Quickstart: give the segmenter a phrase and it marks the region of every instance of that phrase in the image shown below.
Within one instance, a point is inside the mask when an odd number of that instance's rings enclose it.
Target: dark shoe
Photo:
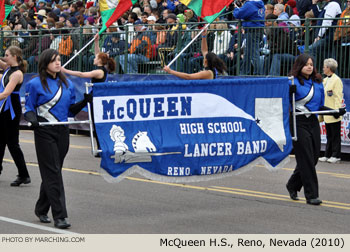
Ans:
[[[98,152],[94,154],[94,157],[97,158],[101,158],[101,156],[99,152]]]
[[[60,219],[56,219],[54,222],[54,226],[57,228],[62,229],[64,229],[68,228],[72,225],[64,218]]]
[[[16,180],[11,183],[10,185],[13,186],[20,186],[23,182],[23,184],[27,184],[31,183],[31,181],[30,177],[22,178],[18,176],[17,176]]]
[[[288,187],[288,185],[286,185],[286,187],[289,193],[291,199],[294,200],[299,200],[298,196],[297,195],[297,191],[293,190]]]
[[[313,199],[309,199],[307,200],[307,204],[316,205],[320,205],[322,202],[323,201],[317,198]]]
[[[51,219],[46,215],[41,215],[36,212],[35,211],[35,215],[39,218],[40,222],[45,223],[51,223]]]

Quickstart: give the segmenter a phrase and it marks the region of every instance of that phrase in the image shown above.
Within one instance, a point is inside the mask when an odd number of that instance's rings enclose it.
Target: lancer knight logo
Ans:
[[[154,152],[157,150],[155,146],[150,139],[146,131],[140,131],[136,134],[134,136],[131,141],[134,152],[130,151],[127,144],[125,144],[126,138],[124,134],[124,130],[119,126],[113,125],[110,131],[110,136],[114,143],[114,147],[113,149],[115,153],[111,158],[114,159],[114,163],[125,163],[148,162],[152,162],[152,156],[156,156],[174,154],[181,154],[181,152],[156,153]]]

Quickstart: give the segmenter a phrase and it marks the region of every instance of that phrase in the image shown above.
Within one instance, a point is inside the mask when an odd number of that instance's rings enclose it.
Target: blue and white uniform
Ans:
[[[35,207],[35,213],[37,216],[46,215],[51,207],[52,215],[55,220],[67,218],[67,214],[63,181],[62,176],[62,166],[69,147],[69,129],[67,125],[57,125],[53,126],[42,126],[34,128],[35,147],[42,181],[40,189],[40,195]],[[52,122],[65,122],[71,114],[70,108],[75,102],[75,91],[71,82],[67,79],[68,87],[58,78],[48,77],[46,79],[48,84],[49,90],[44,90],[40,78],[36,77],[26,84],[26,113],[30,113],[34,112],[39,122],[47,121]]]
[[[46,121],[53,122],[61,122],[68,121],[68,116],[73,116],[69,111],[69,107],[75,103],[75,91],[74,87],[71,82],[67,79],[68,85],[68,89],[63,83],[59,84],[60,80],[51,78],[47,78],[48,87],[50,91],[44,90],[39,77],[35,77],[35,78],[28,82],[26,86],[26,105],[25,103],[26,112],[32,111],[36,113],[38,117]]]
[[[18,171],[18,176],[23,179],[29,177],[29,175],[24,158],[24,156],[19,144],[19,125],[22,112],[19,94],[19,90],[22,84],[22,83],[16,85],[16,86],[12,93],[5,99],[0,102],[0,108],[1,106],[0,115],[0,175],[2,170],[2,163],[5,151],[6,144],[14,161],[17,167]],[[6,70],[2,76],[0,84],[1,85],[0,92],[3,92],[8,84],[11,74],[19,70],[18,66],[14,67],[11,67]]]
[[[300,191],[303,186],[306,200],[317,199],[319,196],[318,185],[318,181],[315,167],[318,161],[321,144],[319,120],[316,115],[300,115],[296,117],[297,141],[293,141],[293,146],[297,165],[287,184],[287,188],[293,191]],[[324,105],[324,91],[323,84],[315,82],[310,79],[303,79],[304,83],[302,85],[297,78],[294,78],[294,82],[296,86],[296,92],[295,96],[296,100],[296,110],[301,112],[312,111],[319,111]]]
[[[296,86],[297,91],[295,95],[296,105],[296,109],[301,112],[314,111],[319,111],[324,105],[324,90],[323,85],[318,83],[314,83],[311,79],[308,80],[304,80],[304,84],[302,85],[297,78],[294,78],[294,83]],[[290,85],[292,84],[290,80]]]

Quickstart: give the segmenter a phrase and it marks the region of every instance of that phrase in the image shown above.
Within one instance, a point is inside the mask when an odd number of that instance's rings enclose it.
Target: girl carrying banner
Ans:
[[[224,74],[227,69],[225,64],[223,60],[218,57],[215,53],[209,52],[208,51],[207,39],[206,38],[207,31],[205,30],[202,35],[201,50],[202,54],[204,58],[203,64],[204,66],[204,70],[197,73],[188,74],[186,73],[180,72],[170,69],[170,67],[166,65],[163,69],[163,70],[170,74],[172,74],[180,78],[189,80],[202,79],[214,79],[216,78],[218,73],[223,74]]]
[[[24,115],[25,119],[30,122],[34,131],[34,136],[36,152],[42,181],[40,189],[40,195],[35,207],[35,214],[42,223],[50,223],[51,221],[47,214],[51,206],[55,227],[62,229],[70,227],[70,223],[67,220],[67,214],[63,181],[62,174],[62,166],[69,147],[69,129],[67,125],[52,125],[40,126],[39,122],[67,122],[69,116],[73,116],[79,112],[92,99],[90,95],[84,95],[84,100],[75,104],[75,90],[73,85],[61,72],[61,60],[58,52],[53,49],[46,49],[41,54],[39,60],[39,75],[31,80],[26,85],[26,102],[25,107],[26,111]]]
[[[91,78],[91,83],[105,82],[107,78],[107,74],[111,72],[114,72],[116,68],[116,63],[114,59],[110,57],[107,53],[100,52],[99,43],[99,38],[98,33],[95,37],[94,46],[95,44],[95,55],[94,62],[93,64],[98,68],[92,71],[88,72],[86,72],[74,71],[66,69],[63,66],[61,69],[62,72],[71,75],[83,78]],[[100,146],[96,133],[95,128],[94,130],[94,135],[96,139],[98,149],[101,149]],[[90,110],[92,111],[92,115],[93,125],[95,125],[94,123],[93,108]],[[95,157],[99,157],[99,153],[97,153]],[[93,104],[91,102],[91,108]]]
[[[18,169],[18,176],[11,184],[11,186],[19,186],[22,184],[29,184],[31,180],[25,163],[24,156],[19,144],[19,124],[22,111],[19,93],[20,88],[23,82],[23,74],[26,70],[27,64],[23,59],[22,55],[22,51],[19,47],[11,46],[5,52],[5,57],[0,62],[0,68],[5,70],[3,74],[0,74],[1,83],[0,84],[0,175],[2,170],[2,163],[6,145],[7,145],[11,155]]]

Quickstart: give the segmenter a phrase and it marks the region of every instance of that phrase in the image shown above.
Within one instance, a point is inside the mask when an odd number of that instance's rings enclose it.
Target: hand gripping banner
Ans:
[[[289,126],[289,93],[288,78],[251,78],[249,79],[229,79],[182,81],[178,80],[166,81],[96,83],[93,87],[94,116],[97,135],[101,146],[101,166],[108,174],[107,178],[118,181],[136,171],[149,178],[164,181],[178,182],[201,181],[230,175],[257,164],[263,164],[269,169],[274,170],[285,161],[292,148]]]

